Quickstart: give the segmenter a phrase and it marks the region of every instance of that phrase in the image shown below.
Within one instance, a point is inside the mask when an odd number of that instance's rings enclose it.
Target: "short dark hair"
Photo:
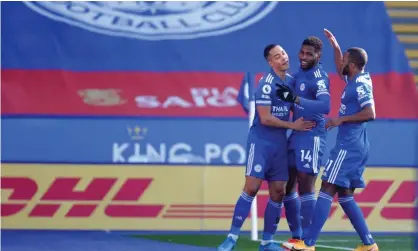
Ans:
[[[305,45],[309,46],[313,46],[315,50],[315,52],[322,52],[323,43],[322,40],[317,37],[313,36],[309,36],[303,41],[302,46]]]
[[[347,51],[349,54],[349,61],[355,64],[355,65],[358,69],[362,70],[367,63],[368,59],[368,57],[367,53],[364,49],[357,47],[351,47],[353,48],[349,48]]]
[[[268,55],[269,57],[270,52],[273,48],[277,46],[277,44],[271,44],[267,45],[264,49],[264,57],[267,61],[268,59]]]

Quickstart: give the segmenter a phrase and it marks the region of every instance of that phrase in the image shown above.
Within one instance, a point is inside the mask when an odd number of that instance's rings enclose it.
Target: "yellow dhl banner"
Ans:
[[[99,165],[3,164],[1,177],[2,197],[1,211],[3,228],[52,229],[102,229],[125,230],[229,230],[235,203],[239,196],[244,183],[244,167],[212,166],[163,166]],[[409,232],[414,231],[414,206],[416,185],[415,170],[411,168],[370,168],[365,172],[366,188],[357,192],[355,198],[362,210],[372,231]],[[352,226],[335,199],[328,221],[323,231],[352,231]],[[263,225],[263,216],[268,197],[267,185],[263,185],[258,195],[258,206],[259,230]],[[288,226],[283,212],[279,230],[288,231]],[[251,222],[249,217],[244,225],[243,230],[250,230]],[[320,188],[320,178],[316,187]]]

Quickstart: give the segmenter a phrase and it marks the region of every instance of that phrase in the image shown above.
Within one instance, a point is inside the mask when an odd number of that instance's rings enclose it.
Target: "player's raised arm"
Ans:
[[[334,50],[334,61],[336,68],[336,70],[341,79],[344,79],[344,77],[342,73],[343,67],[343,55],[340,47],[335,37],[329,30],[325,29],[324,30],[325,36],[327,37],[330,43]]]
[[[261,82],[258,87],[255,94],[255,98],[256,108],[259,115],[261,124],[267,126],[283,128],[297,130],[302,131],[309,130],[314,127],[315,123],[310,121],[304,121],[302,117],[294,122],[284,121],[272,115],[271,111],[271,107],[272,103],[271,96],[272,88],[270,84],[265,82]]]
[[[329,129],[344,123],[360,123],[374,120],[376,117],[371,78],[369,74],[364,72],[364,68],[367,62],[368,57],[366,51],[363,49],[355,47],[348,49],[344,56],[344,72],[348,77],[347,85],[351,87],[347,90],[345,95],[354,96],[356,99],[356,103],[351,102],[349,103],[342,103],[346,109],[355,109],[359,112],[352,113],[349,115],[342,115],[340,109],[340,117],[328,121],[325,128]],[[355,105],[352,108],[351,105]]]

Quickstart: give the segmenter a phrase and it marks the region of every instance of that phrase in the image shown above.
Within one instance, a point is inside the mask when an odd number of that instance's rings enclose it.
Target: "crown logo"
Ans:
[[[137,125],[133,126],[134,127],[128,126],[127,129],[128,133],[132,140],[139,140],[143,139],[146,135],[148,131],[148,129],[144,127],[141,127]]]

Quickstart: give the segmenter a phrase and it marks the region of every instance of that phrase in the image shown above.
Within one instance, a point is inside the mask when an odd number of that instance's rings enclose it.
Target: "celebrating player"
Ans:
[[[294,91],[283,85],[280,84],[276,94],[284,100],[294,103],[293,112],[293,119],[296,120],[302,117],[316,122],[316,126],[311,131],[293,131],[289,139],[289,159],[290,175],[286,190],[286,196],[284,199],[284,204],[289,227],[292,233],[292,238],[287,242],[282,243],[284,247],[291,249],[294,243],[301,242],[310,224],[316,201],[315,194],[315,183],[321,164],[321,160],[325,146],[326,134],[324,115],[329,113],[330,109],[329,81],[327,73],[323,69],[319,61],[321,56],[323,43],[319,38],[311,36],[303,41],[299,54],[300,65],[301,69],[294,75],[295,81]],[[296,191],[297,182],[300,196],[300,200]]]
[[[375,120],[375,111],[372,87],[372,81],[370,75],[364,69],[368,59],[366,51],[361,48],[350,48],[342,55],[340,48],[334,36],[327,30],[324,31],[334,49],[335,61],[338,72],[347,77],[346,81],[347,83],[341,98],[341,104],[339,112],[339,117],[328,121],[326,125],[327,129],[338,127],[338,131],[336,143],[325,166],[325,169],[322,176],[322,183],[317,202],[312,222],[307,235],[303,242],[297,243],[293,246],[293,250],[315,250],[315,244],[321,230],[330,212],[331,205],[334,195],[338,192],[339,202],[354,228],[362,240],[363,244],[358,246],[354,251],[378,251],[378,246],[374,241],[368,229],[362,212],[353,198],[353,193],[356,188],[364,188],[365,184],[362,176],[368,158],[369,148],[366,127],[367,121]]]
[[[272,241],[280,219],[283,198],[285,193],[285,188],[288,177],[287,146],[286,129],[292,129],[298,131],[304,131],[309,130],[316,124],[313,122],[305,121],[302,117],[293,122],[289,122],[289,117],[290,103],[279,99],[276,95],[276,90],[275,83],[280,83],[284,86],[291,87],[293,78],[285,72],[289,69],[289,59],[285,50],[279,45],[272,44],[267,46],[264,50],[264,56],[271,68],[270,72],[264,75],[260,81],[255,93],[256,110],[254,120],[249,132],[247,142],[247,152],[248,156],[245,176],[246,176],[245,184],[242,192],[236,204],[232,221],[232,225],[229,233],[226,239],[218,248],[219,251],[231,251],[235,246],[242,226],[249,213],[253,199],[256,195],[262,183],[262,179],[268,181],[270,198],[267,204],[264,216],[264,224],[263,239],[260,245],[259,251],[278,251],[283,250],[280,246]]]

